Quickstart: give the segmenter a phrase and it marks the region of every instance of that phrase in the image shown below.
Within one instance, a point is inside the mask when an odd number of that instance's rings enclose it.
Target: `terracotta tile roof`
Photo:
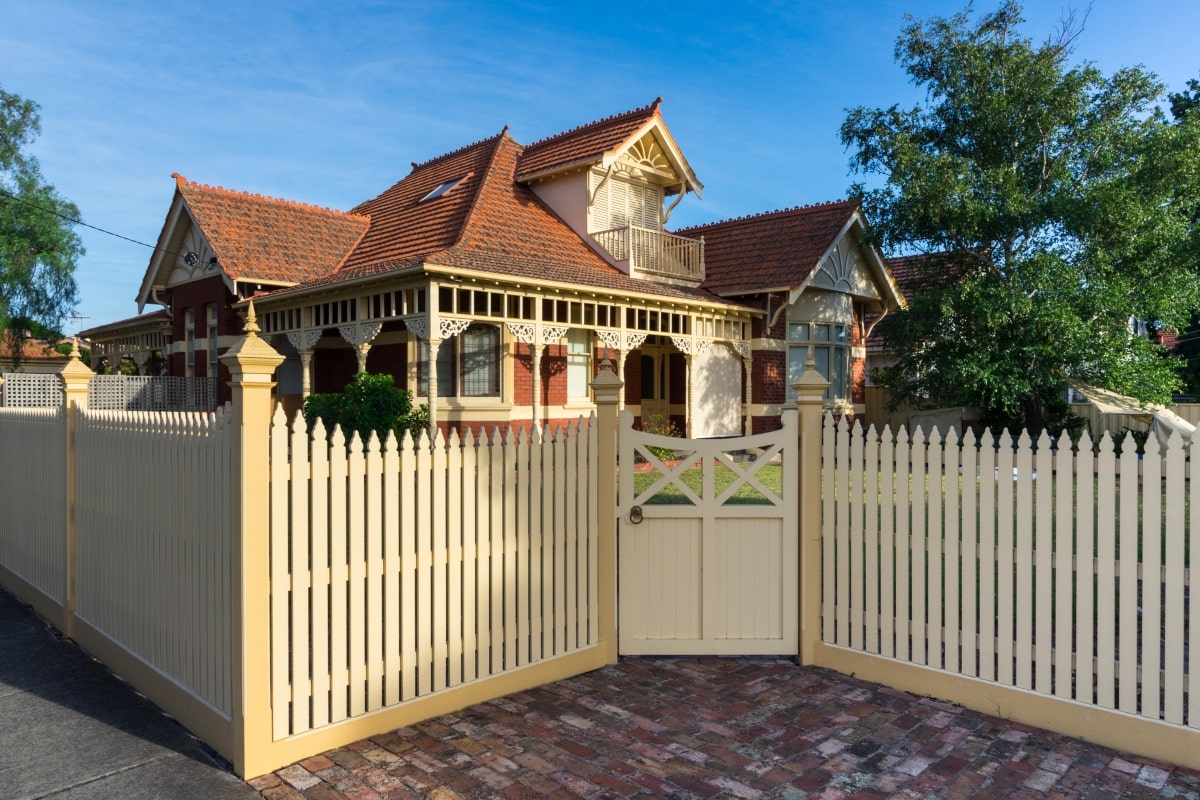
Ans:
[[[797,287],[817,265],[819,260],[859,207],[852,201],[841,200],[827,203],[771,212],[682,229],[674,232],[682,236],[705,239],[706,279],[702,287],[718,295],[729,296],[785,287]]]
[[[508,137],[506,128],[497,135],[420,164],[414,163],[410,174],[376,197],[358,206],[351,212],[371,217],[371,228],[331,279],[342,280],[419,265],[429,255],[452,247],[460,238],[468,215],[475,202],[485,175],[498,147]],[[428,194],[451,181],[460,181],[438,197],[424,199]]]
[[[19,360],[25,362],[33,361],[46,362],[66,362],[70,357],[57,352],[52,345],[44,341],[25,338],[19,342],[20,351]],[[14,345],[18,344],[13,334],[8,331],[0,332],[0,358],[8,363],[13,355]]]
[[[253,280],[297,282],[328,273],[336,268],[368,229],[370,221],[366,215],[341,212],[315,206],[190,182],[175,173],[178,190],[209,242],[224,272],[235,280]]]
[[[499,135],[415,166],[411,174],[380,195],[353,210],[371,216],[371,229],[338,271],[268,295],[275,299],[344,282],[431,266],[483,272],[537,281],[551,281],[605,290],[729,304],[702,290],[632,279],[608,263],[524,185],[515,182],[515,172],[523,148],[503,130]],[[459,177],[464,179],[440,197],[422,201],[431,190]]]
[[[516,180],[522,182],[532,177],[575,166],[593,163],[600,160],[605,153],[613,151],[623,144],[650,119],[660,115],[659,108],[662,101],[661,96],[649,105],[596,121],[527,145],[516,166]]]
[[[886,261],[898,287],[906,302],[911,304],[914,294],[919,292],[927,280],[936,279],[936,273],[926,269],[922,265],[934,263],[941,258],[937,255],[923,254],[910,255],[887,258]],[[867,341],[867,349],[872,350],[880,350],[884,349],[883,332],[887,325],[886,321],[872,328],[879,317],[879,314],[868,314],[865,321],[871,333]]]

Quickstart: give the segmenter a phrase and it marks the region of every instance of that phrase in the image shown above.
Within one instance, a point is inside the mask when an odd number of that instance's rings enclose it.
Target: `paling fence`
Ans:
[[[320,424],[310,433],[301,418],[290,429],[282,411],[275,412],[271,442],[271,683],[274,737],[279,740],[444,693],[595,648],[599,641],[596,570],[598,557],[594,421],[531,435],[425,437],[346,439],[338,428],[330,437]],[[562,664],[559,678],[579,671],[569,664]]]
[[[1140,458],[1132,436],[1118,443],[1106,434],[1095,444],[1086,434],[1078,441],[992,435],[939,438],[937,433],[852,429],[845,423],[823,430],[821,634],[831,665],[913,688],[938,685],[935,695],[954,698],[995,713],[1018,707],[1026,721],[1108,742],[1175,761],[1193,760],[1200,749],[1200,687],[1191,654],[1200,634],[1200,619],[1190,576],[1200,554],[1200,538],[1194,534],[1200,507],[1196,484],[1188,480],[1187,448],[1177,435],[1161,450],[1152,436]],[[960,686],[946,682],[948,674],[970,679]],[[898,672],[897,664],[917,666],[919,671]],[[1161,737],[1162,744],[1148,745],[1146,737]]]

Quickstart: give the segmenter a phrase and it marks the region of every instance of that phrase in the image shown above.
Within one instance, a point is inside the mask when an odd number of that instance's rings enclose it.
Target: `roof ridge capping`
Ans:
[[[857,206],[857,201],[850,199],[841,199],[766,211],[693,225],[677,229],[676,232],[695,230],[730,223],[755,220],[775,216],[780,216],[801,211],[812,210],[839,205],[850,205]]]
[[[503,129],[498,133],[471,143],[446,153],[441,154],[423,162],[419,162],[415,161],[411,162],[412,171],[430,166],[441,161],[463,153],[479,146],[493,142],[509,134],[509,126],[505,125]]]
[[[178,188],[188,187],[225,194],[245,199],[260,200],[305,210],[364,220],[369,220],[368,216],[335,209],[310,203],[233,189],[190,181],[178,173],[172,173],[171,177],[176,179]]]
[[[648,105],[632,109],[589,122],[535,141],[526,146],[526,150],[548,143],[557,139],[578,133],[592,127],[613,122],[620,119],[641,114],[648,112],[659,113],[659,108],[664,100],[660,95]]]

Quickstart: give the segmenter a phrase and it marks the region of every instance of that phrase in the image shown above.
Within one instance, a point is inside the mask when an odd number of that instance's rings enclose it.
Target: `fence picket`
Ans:
[[[896,496],[895,473],[896,460],[894,437],[889,425],[884,426],[879,453],[880,470],[879,491],[877,501],[880,524],[880,564],[881,568],[880,585],[880,654],[889,657],[896,655],[895,631],[896,597],[896,561],[897,555],[895,531],[895,500]]]
[[[831,578],[834,574],[835,559],[836,501],[836,484],[838,472],[847,468],[843,461],[837,460],[836,431],[832,417],[826,414],[823,420],[822,459],[823,466],[822,483],[822,573],[825,577],[822,584],[822,642],[836,642],[835,619],[835,582]]]
[[[290,523],[290,563],[290,643],[292,694],[292,734],[301,733],[310,729],[312,716],[310,706],[313,696],[309,661],[312,645],[309,617],[312,584],[310,559],[311,547],[308,507],[309,499],[309,473],[307,432],[305,426],[298,424],[293,426],[290,438],[289,471],[290,505],[288,519]]]
[[[1014,443],[1010,433],[1005,429],[1000,436],[995,478],[997,491],[996,510],[997,556],[997,681],[1006,685],[1014,685],[1014,652],[1016,641],[1015,569],[1016,554],[1015,541],[1016,515],[1014,492]]]
[[[1033,463],[1030,438],[1027,432],[1023,432],[1018,439],[1016,458],[1016,516],[1014,521],[1016,529],[1016,577],[1015,614],[1016,686],[1025,689],[1033,689],[1033,667],[1035,576],[1033,569],[1036,521],[1032,481]]]
[[[963,479],[959,469],[959,446],[956,432],[951,428],[947,434],[944,452],[944,477],[945,507],[943,516],[945,531],[943,551],[944,567],[944,582],[943,597],[944,605],[943,620],[945,628],[944,643],[945,670],[955,673],[962,672],[959,646],[960,624],[959,617],[962,587],[962,568],[960,560],[959,517]]]
[[[1034,628],[1033,632],[1035,687],[1038,692],[1048,694],[1053,691],[1052,664],[1054,657],[1054,593],[1053,589],[1054,565],[1053,454],[1049,435],[1043,430],[1039,437],[1035,461],[1035,487],[1034,552],[1034,579],[1035,591],[1033,599]]]
[[[384,631],[383,598],[383,542],[382,457],[379,437],[373,430],[366,441],[364,455],[365,545],[364,568],[366,605],[366,650],[364,656],[366,664],[366,708],[369,713],[383,707],[384,701],[383,683],[385,679],[383,643]]]
[[[1186,662],[1185,631],[1186,614],[1184,604],[1186,594],[1184,569],[1186,561],[1185,538],[1187,534],[1184,502],[1186,465],[1184,446],[1178,432],[1172,434],[1168,442],[1165,473],[1165,542],[1163,579],[1165,603],[1164,624],[1164,670],[1163,693],[1164,699],[1163,718],[1170,723],[1182,725],[1184,721],[1184,667]],[[1192,616],[1200,614],[1193,599]],[[1191,668],[1194,674],[1200,667],[1193,660]],[[1196,537],[1200,532],[1192,532],[1192,538]],[[1148,580],[1148,573],[1144,572],[1144,580]],[[1198,643],[1193,639],[1192,648]]]
[[[312,612],[313,626],[312,649],[312,693],[313,697],[312,728],[322,728],[329,724],[331,717],[331,678],[334,663],[331,642],[340,637],[345,640],[345,618],[331,613],[331,590],[336,584],[331,571],[331,549],[328,514],[328,452],[322,424],[319,439],[316,430],[311,438],[305,435],[299,445],[301,451],[309,451],[309,472],[305,479],[309,501],[308,509],[312,547]],[[298,413],[292,423],[295,428],[306,434],[304,418]],[[293,444],[293,453],[298,445]]]
[[[1140,603],[1138,585],[1138,543],[1139,481],[1136,445],[1131,433],[1123,439],[1119,463],[1119,485],[1120,501],[1118,537],[1118,611],[1119,621],[1117,638],[1118,662],[1118,706],[1120,710],[1134,714],[1138,712],[1137,672],[1138,668],[1138,608]]]
[[[1096,473],[1091,437],[1086,430],[1081,433],[1075,456],[1074,472],[1077,477],[1075,505],[1075,610],[1075,699],[1088,704],[1094,703],[1095,675],[1094,657],[1098,635],[1095,623],[1095,609],[1096,573],[1094,517]]]
[[[413,699],[418,695],[418,647],[416,619],[419,612],[417,588],[420,565],[418,557],[418,526],[427,512],[419,502],[418,487],[422,480],[417,465],[417,454],[428,446],[424,432],[415,435],[405,432],[400,441],[399,491],[400,513],[399,550],[401,562],[400,594],[401,692],[402,701]]]
[[[943,504],[946,494],[946,477],[943,473],[943,459],[944,449],[939,431],[935,426],[930,432],[926,454],[926,492],[925,496],[927,525],[924,539],[926,555],[926,595],[927,599],[926,618],[926,664],[940,670],[943,666],[944,650],[943,643],[945,560],[944,552],[945,524],[943,516]]]
[[[277,407],[273,418],[270,451],[272,507],[275,511],[271,516],[270,572],[271,576],[271,616],[277,620],[287,619],[290,600],[289,571],[289,496],[288,492],[289,468],[287,427],[282,407]],[[273,625],[271,629],[272,701],[274,735],[277,739],[290,735],[292,693],[289,672],[290,633],[286,625]]]
[[[918,664],[926,664],[928,657],[927,603],[928,599],[927,574],[928,529],[926,523],[929,493],[926,460],[926,438],[919,425],[913,433],[910,455],[912,464],[911,543],[912,564],[911,569],[911,659]]]
[[[327,456],[329,466],[328,505],[331,563],[331,580],[330,611],[333,622],[331,637],[331,722],[341,722],[349,716],[351,707],[349,636],[348,622],[350,610],[350,546],[347,513],[348,453],[344,434],[339,426],[328,432],[319,420],[314,429],[314,447],[320,447]]]
[[[464,611],[462,601],[463,563],[463,551],[462,542],[465,529],[462,504],[462,486],[464,478],[462,447],[457,431],[452,431],[447,442],[447,533],[448,537],[447,602],[447,614],[448,662],[447,685],[452,687],[461,684],[463,679],[463,625]]]
[[[909,434],[903,426],[899,428],[895,453],[895,463],[899,472],[895,480],[896,511],[895,582],[896,658],[902,661],[910,661],[912,652],[911,641],[912,592],[911,587],[912,565],[912,552],[910,531],[911,519],[910,512],[913,496],[913,483],[911,465],[911,451]]]
[[[865,635],[867,652],[879,653],[879,583],[877,579],[879,572],[879,537],[878,528],[879,472],[878,439],[874,426],[870,426],[866,434],[865,459],[866,480],[865,497],[862,506],[864,516],[865,559],[864,572],[860,579],[865,585]]]
[[[365,535],[366,531],[364,504],[365,486],[365,463],[362,438],[356,432],[350,436],[347,464],[347,489],[349,564],[349,612],[351,620],[365,620],[367,567]],[[366,639],[369,634],[365,624],[351,627],[348,650],[350,680],[349,684],[350,716],[361,716],[367,710],[367,688]]]
[[[1101,436],[1099,447],[1097,482],[1096,547],[1097,566],[1096,571],[1097,598],[1096,613],[1096,666],[1097,704],[1110,709],[1116,707],[1116,632],[1118,624],[1116,609],[1116,527],[1117,523],[1116,460],[1113,438],[1106,432]]]
[[[1163,643],[1161,580],[1163,565],[1162,558],[1163,512],[1160,445],[1156,436],[1149,436],[1145,444],[1142,465],[1141,565],[1142,575],[1139,581],[1141,592],[1141,621],[1137,651],[1140,655],[1140,715],[1157,720],[1161,712],[1161,647]]]

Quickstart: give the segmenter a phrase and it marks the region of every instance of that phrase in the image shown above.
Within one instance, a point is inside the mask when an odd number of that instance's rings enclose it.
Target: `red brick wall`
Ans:
[[[194,373],[196,377],[208,377],[208,362],[207,339],[208,333],[207,306],[216,302],[218,310],[217,324],[219,337],[241,336],[245,324],[232,305],[236,298],[229,292],[221,276],[213,276],[173,288],[171,299],[173,316],[172,341],[186,349],[186,311],[191,308],[194,313],[194,330],[197,346]],[[231,391],[228,385],[231,376],[224,364],[220,364],[217,377],[219,402],[231,400]],[[186,351],[181,351],[168,358],[168,375],[186,375]],[[218,354],[222,354],[229,348],[220,346]]]

